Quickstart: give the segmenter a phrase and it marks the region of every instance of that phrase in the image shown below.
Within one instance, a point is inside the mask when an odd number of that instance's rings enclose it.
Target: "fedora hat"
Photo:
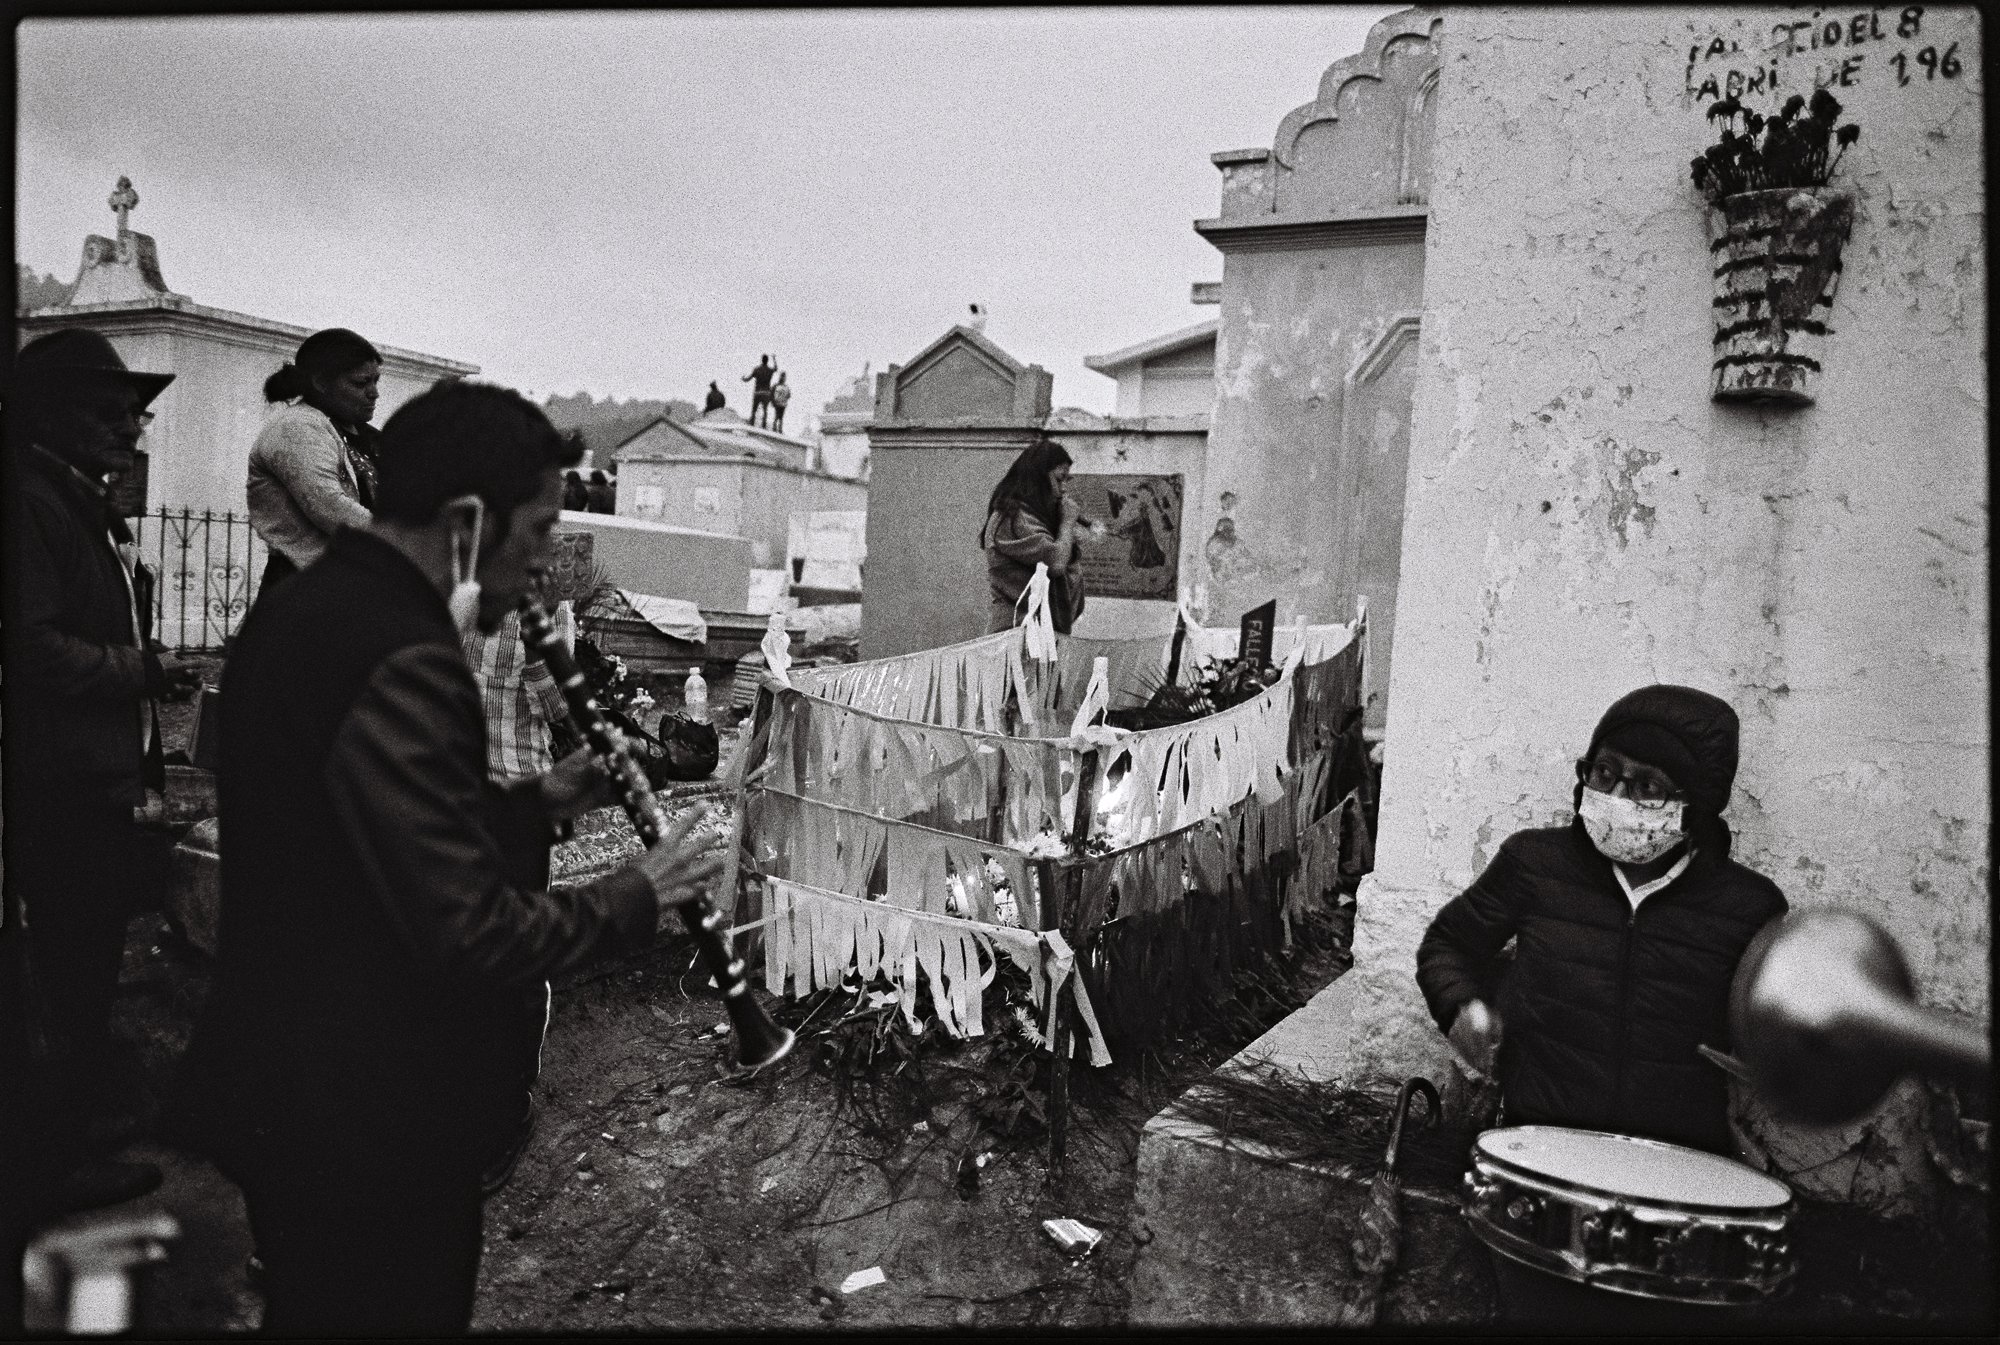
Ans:
[[[130,370],[104,335],[84,328],[64,328],[36,338],[18,350],[15,368],[15,396],[30,395],[39,388],[48,389],[84,381],[105,380],[136,388],[144,399],[142,406],[151,402],[176,376]]]

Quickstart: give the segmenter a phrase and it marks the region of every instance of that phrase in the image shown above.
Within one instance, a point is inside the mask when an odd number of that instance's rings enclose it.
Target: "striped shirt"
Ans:
[[[475,627],[464,639],[465,653],[481,693],[487,730],[487,760],[489,776],[501,782],[537,775],[553,765],[550,725],[565,714],[566,708],[555,680],[541,660],[530,660],[521,637],[518,613],[510,612],[493,635],[484,635]]]

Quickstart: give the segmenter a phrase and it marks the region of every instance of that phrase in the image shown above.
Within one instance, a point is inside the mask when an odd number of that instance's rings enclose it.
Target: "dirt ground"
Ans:
[[[1146,1069],[1111,1067],[1077,1083],[1063,1174],[1051,1177],[1043,1130],[1003,1139],[974,1116],[975,1093],[920,1104],[894,1134],[864,1134],[855,1115],[841,1113],[834,1081],[816,1066],[811,1024],[790,1057],[745,1083],[725,1077],[726,1020],[690,945],[679,939],[558,988],[544,1053],[539,1128],[508,1186],[490,1202],[474,1329],[516,1332],[988,1326],[1120,1326],[1127,1319],[1126,1279],[1141,1236],[1130,1215],[1139,1129],[1181,1089],[1255,1035],[1248,1030],[1148,1060]],[[148,1272],[141,1330],[197,1334],[254,1327],[262,1307],[244,1266],[252,1250],[237,1190],[205,1161],[152,1144],[131,1151],[163,1165],[168,1181],[151,1201],[175,1216],[183,1231],[169,1262]],[[135,919],[116,1018],[155,1099],[163,1090],[208,983],[208,966],[159,916]],[[1105,1234],[1093,1254],[1073,1261],[1041,1230],[1042,1220],[1075,1217]],[[974,1042],[930,1056],[935,1076],[963,1063],[962,1078],[977,1078],[983,1046]],[[1296,978],[1301,998],[1333,976],[1340,962],[1322,955]],[[883,1283],[843,1294],[842,1281],[875,1267]],[[970,1155],[978,1189],[963,1192],[958,1174]],[[778,1017],[800,1026],[802,1007],[777,1001]]]
[[[558,985],[543,1058],[539,1126],[509,1185],[489,1202],[474,1329],[517,1332],[1121,1326],[1127,1319],[1129,1269],[1144,1233],[1131,1219],[1135,1151],[1142,1125],[1182,1089],[1338,974],[1346,958],[1330,943],[1300,962],[1281,996],[1220,1019],[1213,1035],[1095,1071],[1077,1063],[1064,1170],[1050,1171],[1046,1130],[1028,1118],[1001,1135],[992,1123],[997,1059],[1024,1057],[996,1035],[955,1047],[933,1042],[919,1063],[929,1082],[848,1104],[826,1066],[824,1029],[846,1006],[825,1004],[817,1022],[802,1022],[809,1006],[768,1000],[777,1017],[802,1031],[792,1056],[747,1082],[725,1076],[726,1019],[689,942],[673,937],[647,953]],[[169,1260],[145,1273],[139,1333],[202,1334],[255,1328],[262,1305],[246,1265],[252,1250],[239,1192],[208,1164],[176,1149],[149,1143],[128,1152],[161,1164],[167,1181],[146,1203],[169,1211],[182,1228]],[[211,967],[162,914],[133,920],[115,1021],[152,1105],[163,1095],[207,990]],[[638,846],[621,816],[595,813],[554,857],[556,882],[599,867]],[[1091,1255],[1067,1257],[1040,1226],[1055,1217],[1076,1218],[1104,1233]],[[163,722],[169,750],[185,739],[184,709]],[[843,1280],[874,1268],[882,1283],[843,1293]],[[675,810],[713,787],[677,790]]]

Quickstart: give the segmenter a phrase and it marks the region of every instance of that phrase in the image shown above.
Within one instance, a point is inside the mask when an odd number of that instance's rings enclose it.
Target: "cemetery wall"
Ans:
[[[1441,1069],[1444,1047],[1415,993],[1412,952],[1433,912],[1473,879],[1512,830],[1568,821],[1574,762],[1603,708],[1627,690],[1656,680],[1694,685],[1727,698],[1742,716],[1742,765],[1729,814],[1739,859],[1776,879],[1796,908],[1838,904],[1882,921],[1908,955],[1924,1003],[1985,1018],[1990,1006],[1990,769],[1982,25],[1972,9],[1890,6],[1842,11],[1765,8],[1454,8],[1445,32],[1393,684],[1376,869],[1360,893],[1354,1065],[1399,1075]],[[1711,244],[1688,164],[1716,135],[1705,109],[1732,91],[1763,112],[1827,86],[1862,132],[1834,175],[1857,199],[1812,407],[1779,408],[1712,401]],[[1751,1121],[1789,1168],[1826,1160],[1800,1180],[1813,1191],[1890,1207],[1919,1196],[1923,1178],[1907,1090],[1866,1130],[1812,1132]]]

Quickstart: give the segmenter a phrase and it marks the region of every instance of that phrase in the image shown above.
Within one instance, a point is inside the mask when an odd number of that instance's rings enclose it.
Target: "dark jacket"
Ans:
[[[4,535],[9,606],[4,614],[7,764],[9,778],[59,783],[67,789],[100,793],[119,807],[140,804],[145,743],[140,723],[147,697],[163,688],[162,666],[145,647],[146,630],[134,630],[133,597],[111,538],[105,501],[80,475],[35,449],[22,446],[9,473]],[[143,621],[150,613],[150,572],[140,566],[134,584]]]
[[[522,889],[505,837],[532,836],[544,856],[553,832],[530,780],[504,790],[488,782],[481,700],[443,599],[408,559],[371,534],[342,529],[322,559],[253,606],[225,670],[219,787],[222,898],[217,989],[192,1051],[195,1084],[213,1098],[204,1145],[235,1179],[336,1182],[476,1174],[521,1115],[521,1023],[546,978],[650,942],[657,911],[646,880],[627,870],[565,893]]]
[[[1695,1050],[1699,1044],[1729,1050],[1726,1015],[1729,987],[1743,950],[1760,928],[1787,908],[1776,884],[1728,858],[1728,832],[1718,823],[1704,830],[1695,858],[1681,877],[1634,908],[1579,822],[1566,827],[1521,831],[1509,837],[1470,888],[1440,909],[1417,950],[1417,979],[1433,1018],[1447,1031],[1464,1004],[1477,997],[1496,1007],[1503,1023],[1498,1070],[1507,1124],[1557,1124],[1652,1138],[1731,1154],[1724,1073]],[[1503,977],[1499,954],[1510,939],[1518,940],[1511,966]]]

